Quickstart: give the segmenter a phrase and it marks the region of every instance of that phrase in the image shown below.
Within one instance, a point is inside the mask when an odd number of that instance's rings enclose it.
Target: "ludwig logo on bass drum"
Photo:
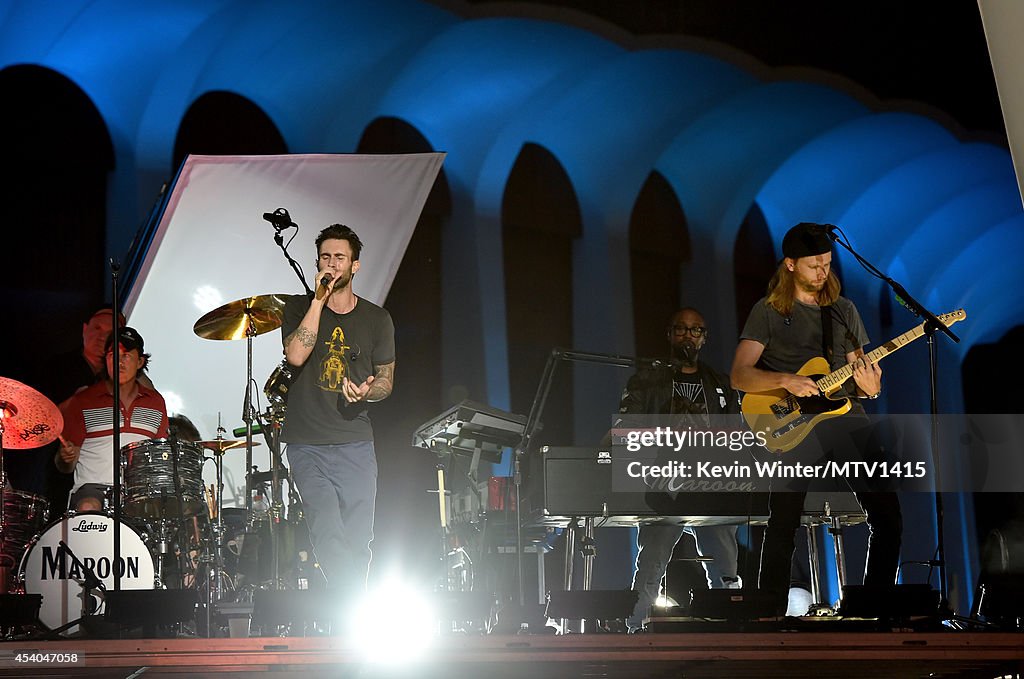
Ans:
[[[108,525],[104,523],[96,523],[82,519],[79,524],[71,529],[74,532],[86,533],[89,532],[106,532],[108,528]]]

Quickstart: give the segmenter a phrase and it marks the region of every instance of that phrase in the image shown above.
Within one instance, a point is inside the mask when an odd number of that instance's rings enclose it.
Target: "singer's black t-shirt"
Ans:
[[[325,306],[320,319],[317,341],[305,365],[297,370],[288,394],[287,411],[282,437],[284,442],[321,445],[374,440],[367,403],[349,404],[341,393],[342,377],[361,383],[374,373],[374,367],[393,362],[395,358],[394,326],[389,313],[384,309],[359,297],[355,308],[347,314],[337,314]],[[309,307],[310,298],[303,294],[286,299],[281,337],[287,337],[297,328]]]

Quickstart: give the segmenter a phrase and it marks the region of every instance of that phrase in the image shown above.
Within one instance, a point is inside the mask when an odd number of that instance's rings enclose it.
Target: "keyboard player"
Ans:
[[[711,415],[740,414],[738,394],[731,389],[728,377],[698,359],[710,335],[702,314],[694,308],[682,308],[672,316],[666,331],[670,352],[669,360],[642,369],[628,380],[620,404],[620,413],[627,415],[684,415],[698,426],[709,426]],[[639,593],[637,604],[627,622],[630,632],[638,630],[658,595],[673,551],[685,531],[694,536],[699,554],[711,561],[702,561],[710,588],[740,588],[742,584],[737,565],[738,548],[736,539],[737,525],[705,526],[643,525],[638,532],[638,553],[632,588]]]

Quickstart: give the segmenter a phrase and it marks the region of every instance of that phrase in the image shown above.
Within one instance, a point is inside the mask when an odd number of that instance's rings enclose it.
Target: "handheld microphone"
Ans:
[[[291,227],[298,228],[294,221],[292,221],[286,208],[279,208],[272,213],[263,213],[263,219],[271,223],[275,229],[280,230]]]
[[[324,298],[330,291],[329,285],[332,279],[331,274],[329,273],[325,273],[319,280],[315,294],[317,300],[323,300]]]

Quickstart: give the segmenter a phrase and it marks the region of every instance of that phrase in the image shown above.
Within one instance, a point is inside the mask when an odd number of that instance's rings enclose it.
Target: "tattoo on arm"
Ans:
[[[293,339],[297,339],[303,347],[310,348],[315,347],[316,338],[316,334],[306,328],[300,326],[286,339],[285,346],[291,343]]]
[[[384,365],[377,366],[375,370],[374,380],[371,384],[367,394],[366,400],[371,402],[383,400],[392,393],[395,363],[395,361]]]

